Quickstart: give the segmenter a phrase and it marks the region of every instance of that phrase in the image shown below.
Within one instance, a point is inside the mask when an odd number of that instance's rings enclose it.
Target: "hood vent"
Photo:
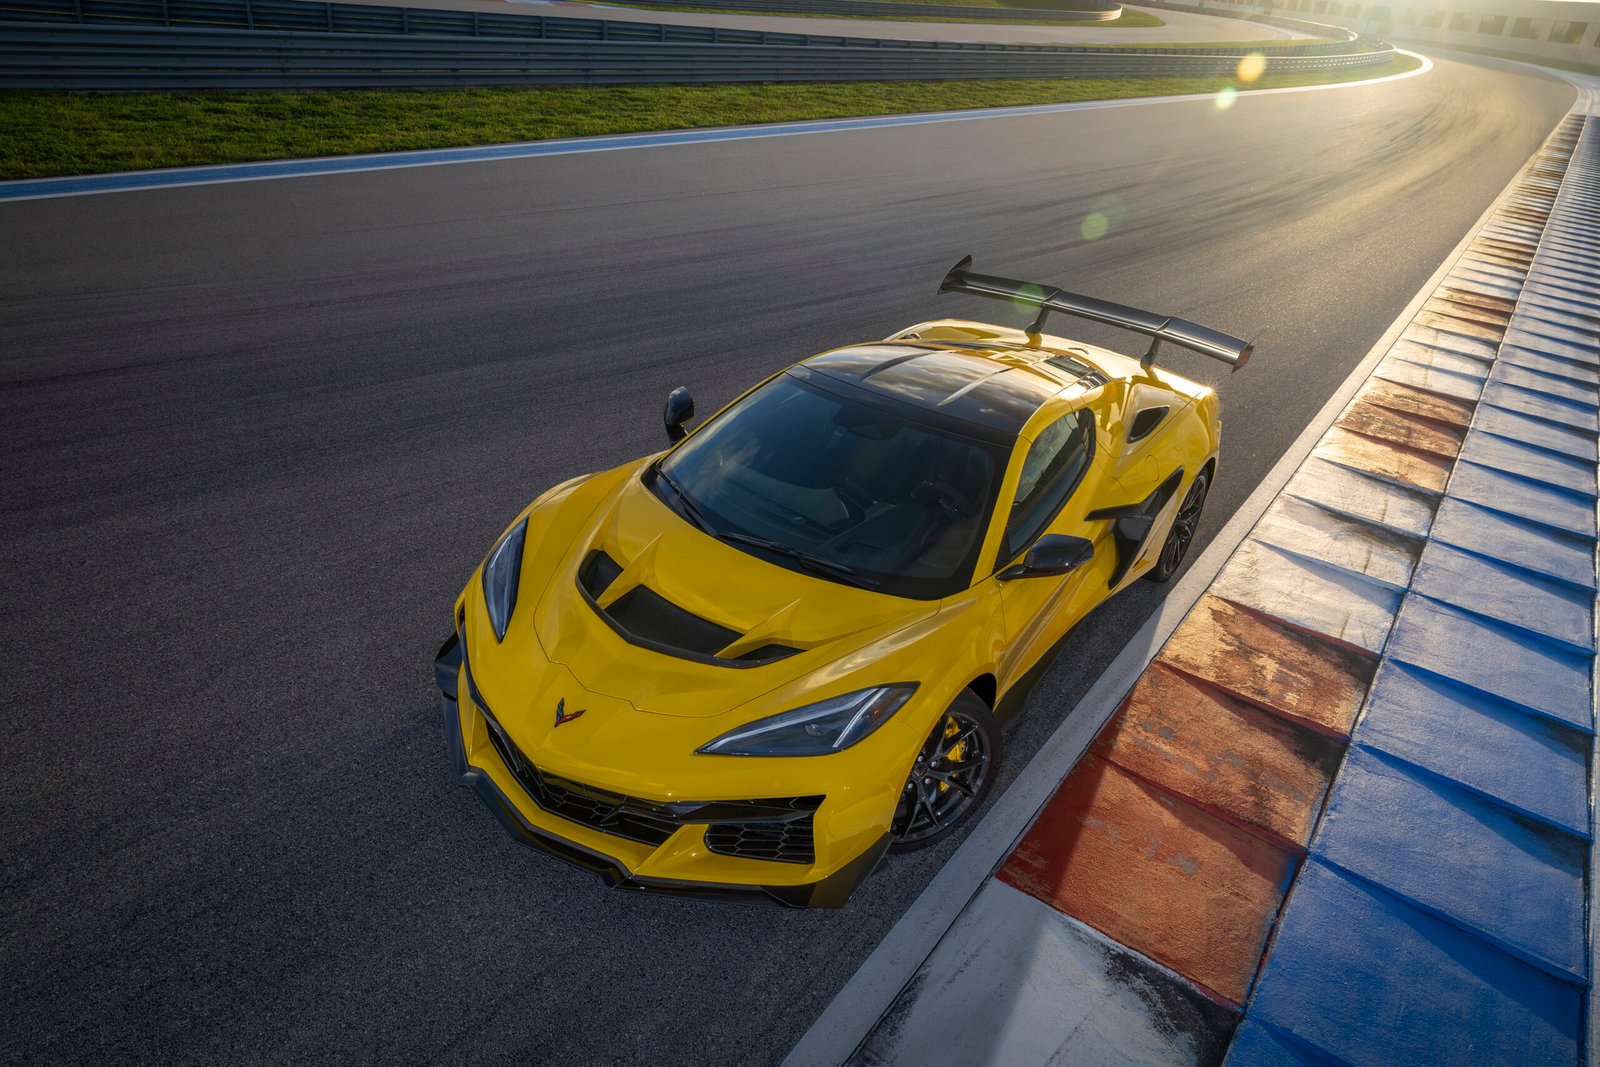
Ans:
[[[678,657],[730,667],[748,667],[769,663],[795,654],[801,650],[780,644],[768,644],[745,652],[734,658],[721,658],[718,653],[739,641],[743,635],[685,610],[643,585],[633,587],[604,608],[599,603],[601,597],[622,573],[623,568],[603,551],[594,551],[579,570],[578,583],[590,604],[618,634],[635,645]]]

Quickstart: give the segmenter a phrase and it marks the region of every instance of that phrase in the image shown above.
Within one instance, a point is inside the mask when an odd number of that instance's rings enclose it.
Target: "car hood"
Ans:
[[[939,603],[894,597],[788,569],[721,542],[687,522],[641,483],[642,463],[622,476],[586,518],[545,582],[533,620],[542,653],[588,691],[628,703],[641,712],[684,717],[715,717],[811,673],[819,690],[867,665],[866,647],[937,612]],[[587,570],[602,553],[620,573],[604,582]]]

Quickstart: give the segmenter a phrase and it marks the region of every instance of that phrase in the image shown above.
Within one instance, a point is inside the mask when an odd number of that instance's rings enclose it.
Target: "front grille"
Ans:
[[[674,803],[669,805],[621,794],[543,772],[522,753],[494,718],[477,689],[463,643],[462,652],[468,690],[488,726],[489,741],[510,773],[540,809],[595,830],[652,846],[664,844],[682,825],[707,824],[706,841],[710,850],[731,856],[799,863],[814,862],[812,815],[825,799],[821,796]]]
[[[675,803],[671,806],[602,789],[541,771],[518,749],[491,716],[484,714],[491,743],[510,773],[542,810],[592,829],[652,846],[662,845],[681,826],[717,820],[706,830],[706,844],[712,851],[731,856],[807,864],[814,862],[813,813],[820,804],[822,796],[749,800]],[[727,822],[745,815],[751,818],[746,822]]]
[[[565,819],[607,833],[652,846],[663,844],[682,823],[665,807],[653,802],[614,793],[544,773],[529,761],[488,716],[490,741],[508,769],[541,809]]]
[[[706,845],[711,851],[734,857],[804,864],[811,864],[815,859],[812,815],[808,813],[802,817],[786,822],[760,822],[719,824],[708,827],[705,836]]]

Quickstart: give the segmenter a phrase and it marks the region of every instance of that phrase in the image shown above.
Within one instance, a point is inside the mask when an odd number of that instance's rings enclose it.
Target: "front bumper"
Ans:
[[[619,859],[568,838],[534,822],[522,805],[538,811],[541,805],[518,782],[517,774],[492,746],[482,755],[499,765],[510,788],[521,794],[515,800],[485,767],[470,763],[463,733],[458,680],[465,677],[471,691],[470,667],[465,663],[460,635],[452,632],[435,659],[435,672],[452,764],[463,785],[471,789],[516,840],[532,848],[599,875],[610,887],[747,904],[768,904],[799,908],[835,908],[844,905],[856,887],[872,873],[886,854],[891,838],[888,833],[837,871],[820,881],[795,885],[741,884],[638,876]],[[468,708],[488,720],[488,711],[474,698]]]

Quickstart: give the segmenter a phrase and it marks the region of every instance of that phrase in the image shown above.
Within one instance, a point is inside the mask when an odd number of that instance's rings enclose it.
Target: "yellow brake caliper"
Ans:
[[[943,753],[943,757],[947,764],[958,764],[961,760],[964,753],[965,741],[958,743]],[[945,741],[960,733],[960,729],[953,717],[946,722]],[[941,780],[938,784],[938,791],[942,793],[950,788],[949,783]]]

